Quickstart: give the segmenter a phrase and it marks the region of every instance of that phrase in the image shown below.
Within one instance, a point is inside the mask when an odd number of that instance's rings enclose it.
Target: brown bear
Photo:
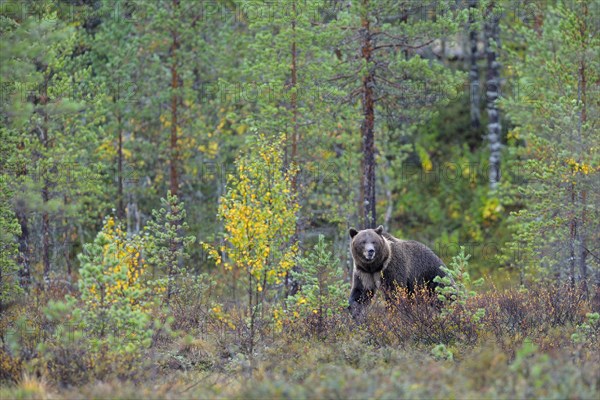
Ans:
[[[416,285],[427,286],[432,292],[437,285],[434,281],[435,276],[446,276],[440,268],[444,264],[434,252],[422,243],[410,240],[400,240],[383,231],[381,224],[378,228],[358,231],[353,228],[348,229],[351,240],[351,252],[354,263],[352,285],[349,301],[349,308],[355,318],[362,314],[363,309],[369,304],[375,293],[376,289],[381,288],[386,296],[386,300],[390,300],[389,293],[397,287],[402,287],[407,289],[409,293],[413,293]]]

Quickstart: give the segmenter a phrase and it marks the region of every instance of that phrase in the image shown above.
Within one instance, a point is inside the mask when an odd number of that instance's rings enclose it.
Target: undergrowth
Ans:
[[[2,398],[98,397],[167,398],[195,397],[294,398],[356,398],[375,397],[388,398],[493,397],[522,398],[527,397],[596,398],[600,384],[600,356],[598,352],[598,309],[575,287],[555,285],[506,290],[492,290],[471,295],[458,307],[441,307],[427,292],[410,295],[398,291],[391,302],[376,301],[369,311],[367,321],[359,326],[336,304],[321,304],[325,309],[339,311],[316,316],[311,312],[281,321],[266,318],[258,327],[256,345],[250,354],[244,343],[248,334],[236,320],[245,318],[243,312],[233,303],[224,307],[231,320],[225,321],[213,312],[214,305],[201,296],[173,299],[174,317],[167,321],[168,310],[155,309],[153,313],[162,323],[153,325],[152,344],[136,347],[136,353],[119,352],[106,341],[97,342],[104,348],[89,347],[89,332],[84,325],[71,332],[61,331],[43,303],[32,299],[15,305],[2,316],[2,344],[0,355],[2,385],[0,392]],[[470,318],[482,309],[486,312],[481,318]],[[593,295],[600,295],[596,287]]]

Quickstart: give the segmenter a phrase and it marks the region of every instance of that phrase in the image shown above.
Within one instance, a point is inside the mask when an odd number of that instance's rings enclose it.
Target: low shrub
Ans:
[[[275,310],[275,323],[281,326],[285,321],[288,325],[293,321],[302,320],[306,328],[305,332],[310,335],[320,335],[332,328],[331,324],[336,322],[337,317],[344,314],[347,306],[347,297],[351,286],[342,279],[342,269],[339,263],[328,249],[323,235],[319,235],[318,241],[312,249],[308,251],[306,256],[301,256],[296,259],[299,266],[299,271],[291,271],[292,277],[300,289],[293,295],[287,298],[283,309]],[[294,323],[294,328],[302,324]]]

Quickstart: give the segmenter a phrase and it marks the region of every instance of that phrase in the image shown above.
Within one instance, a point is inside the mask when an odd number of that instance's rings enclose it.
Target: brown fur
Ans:
[[[437,284],[432,280],[437,276],[445,276],[440,266],[444,264],[434,252],[422,243],[415,241],[398,239],[383,230],[380,225],[377,229],[369,229],[360,231],[350,228],[349,233],[352,239],[351,250],[354,262],[352,288],[349,301],[350,309],[355,317],[361,313],[365,306],[369,304],[377,289],[382,289],[387,299],[390,292],[397,287],[403,287],[412,293],[417,285],[424,285],[433,291]],[[372,260],[367,253],[372,248],[373,249]]]

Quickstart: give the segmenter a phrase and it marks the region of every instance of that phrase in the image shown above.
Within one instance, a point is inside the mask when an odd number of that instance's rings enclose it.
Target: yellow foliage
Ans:
[[[226,258],[221,257],[215,249],[208,250],[218,264],[227,269],[238,269],[246,272],[258,282],[265,280],[267,284],[279,283],[294,264],[294,258],[297,252],[297,244],[288,244],[295,231],[296,214],[299,207],[291,190],[292,178],[296,171],[282,172],[281,140],[270,144],[261,136],[259,146],[252,147],[254,152],[238,161],[237,176],[231,176],[229,180],[229,191],[220,201],[219,216],[224,222],[226,246],[220,248],[221,253],[226,254]],[[257,283],[256,291],[264,290],[263,285]]]
[[[204,154],[205,155],[210,157],[214,157],[218,154],[219,148],[219,143],[216,141],[209,141],[207,145],[203,144],[198,146],[198,150]]]
[[[213,307],[211,311],[216,319],[223,323],[228,324],[229,328],[234,329],[236,328],[235,324],[233,324],[229,315],[223,311],[221,305],[217,305]]]
[[[165,115],[161,115],[159,118],[160,121],[163,127],[168,128],[171,126],[171,121]]]
[[[103,233],[107,241],[103,248],[103,260],[105,260],[103,271],[104,276],[112,278],[104,280],[105,284],[100,287],[93,285],[90,287],[89,292],[92,296],[92,307],[99,304],[110,304],[118,302],[123,298],[126,291],[145,288],[146,283],[143,278],[145,270],[145,264],[141,258],[139,249],[127,241],[126,232],[123,232],[115,223],[114,218],[109,217],[105,223],[102,233]]]
[[[567,163],[571,169],[572,173],[572,175],[576,175],[579,171],[580,172],[585,175],[589,175],[591,173],[595,171],[600,171],[600,167],[594,167],[590,165],[583,162],[578,162],[572,158],[568,158],[570,159],[567,159]]]
[[[501,211],[502,213],[503,208],[500,202],[497,198],[492,198],[487,200],[482,210],[482,216],[485,221],[495,221],[499,218]]]
[[[274,327],[276,332],[282,332],[283,328],[284,316],[284,312],[282,309],[276,308],[273,311],[273,315]]]
[[[114,159],[117,153],[116,149],[111,139],[101,142],[97,150],[97,153],[99,153],[99,157],[104,160],[110,160]]]

